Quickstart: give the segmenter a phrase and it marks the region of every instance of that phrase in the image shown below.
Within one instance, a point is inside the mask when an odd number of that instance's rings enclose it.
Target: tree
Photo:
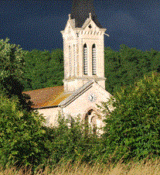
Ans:
[[[122,88],[121,92],[115,93],[114,100],[111,101],[115,109],[111,112],[109,116],[106,116],[105,124],[106,123],[104,136],[105,140],[106,154],[109,157],[113,156],[111,160],[120,160],[122,157],[126,160],[133,158],[141,159],[146,157],[150,155],[155,156],[160,155],[160,107],[159,109],[160,103],[160,74],[154,73],[150,76],[145,76],[144,79],[140,80],[130,87]]]
[[[23,70],[25,65],[24,58],[24,53],[22,49],[22,48],[19,47],[19,45],[11,44],[9,43],[9,39],[3,40],[4,39],[0,40],[0,90],[5,92],[10,99],[13,96],[17,96],[19,99],[22,106],[27,108],[30,109],[29,104],[30,103],[26,103],[26,98],[30,98],[23,95],[22,92],[24,88],[22,81],[24,81],[24,74]]]
[[[65,119],[61,116],[59,116],[59,123],[58,127],[56,127],[52,128],[51,135],[52,133],[52,139],[49,140],[52,141],[48,145],[50,149],[51,154],[50,159],[50,163],[51,167],[56,164],[62,162],[68,163],[69,162],[75,163],[76,161],[83,162],[88,162],[92,163],[97,161],[96,160],[102,155],[98,154],[102,151],[100,151],[101,145],[101,139],[100,139],[95,135],[91,133],[85,134],[84,126],[85,125],[81,123],[80,118],[73,119],[70,115],[71,121]],[[70,126],[70,127],[67,126],[71,125]]]
[[[0,94],[0,149],[0,165],[5,167],[6,165],[19,166],[30,166],[34,167],[39,165],[45,162],[45,158],[49,156],[48,155],[47,149],[45,145],[46,141],[46,133],[45,129],[43,125],[44,119],[41,115],[39,115],[34,112],[29,112],[24,109],[19,109],[20,104],[17,98],[13,97],[9,99],[7,98],[5,94],[1,93]]]
[[[106,82],[106,89],[112,94],[114,94],[114,92],[119,91],[121,87],[130,85],[132,84],[139,79],[143,78],[143,76],[151,72],[152,71],[159,72],[160,70],[160,52],[151,49],[151,51],[146,51],[144,52],[135,48],[130,48],[125,45],[121,45],[119,51],[114,51],[110,48],[105,49],[105,75],[107,79]]]
[[[30,90],[44,88],[46,87],[59,86],[63,84],[62,82],[63,78],[63,53],[61,49],[56,49],[51,52],[47,51],[32,50],[31,52],[27,51],[25,57],[26,66],[25,67],[25,78],[30,80],[30,83],[29,81],[25,81],[24,83],[25,87],[25,90]]]
[[[1,87],[4,88],[4,89],[9,96],[16,95],[20,95],[23,89],[23,85],[19,82],[23,79],[23,71],[22,71],[24,64],[24,54],[21,48],[20,49],[18,45],[8,43],[9,41],[9,39],[5,39],[7,40],[0,40],[0,79]]]

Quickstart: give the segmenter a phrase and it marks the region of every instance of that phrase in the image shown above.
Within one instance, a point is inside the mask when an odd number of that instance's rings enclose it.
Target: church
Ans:
[[[94,9],[93,0],[73,0],[71,14],[68,15],[68,20],[64,29],[61,33],[63,40],[64,64],[64,75],[63,86],[52,87],[24,92],[29,95],[33,104],[33,108],[45,116],[47,126],[57,126],[57,118],[59,114],[65,117],[66,119],[75,118],[79,116],[82,121],[89,123],[92,127],[101,128],[103,125],[103,121],[104,117],[101,111],[97,105],[101,105],[101,103],[110,100],[111,94],[105,90],[105,79],[106,81],[104,70],[104,37],[106,29],[102,27],[98,20]]]

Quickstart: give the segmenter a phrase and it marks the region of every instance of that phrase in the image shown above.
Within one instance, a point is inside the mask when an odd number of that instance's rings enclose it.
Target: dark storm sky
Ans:
[[[62,48],[62,37],[60,31],[64,29],[68,16],[71,11],[72,1],[70,0],[0,0],[0,39],[4,39],[7,37],[9,38],[11,43],[20,44],[23,49],[28,50],[36,49],[43,50],[50,50],[58,48]],[[111,37],[105,37],[105,45],[106,47],[110,46],[113,50],[118,50],[121,44],[125,44],[130,47],[135,47],[142,50],[149,50],[152,48],[156,50],[160,51],[160,0],[96,0],[94,1],[96,13],[100,22],[104,28],[107,28],[107,32]]]

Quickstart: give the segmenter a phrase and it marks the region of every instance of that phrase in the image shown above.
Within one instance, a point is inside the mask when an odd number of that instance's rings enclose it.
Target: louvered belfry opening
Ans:
[[[84,75],[88,75],[88,54],[87,51],[88,53],[87,47],[86,43],[85,45],[84,43],[83,52],[83,65],[84,71]]]
[[[95,44],[93,44],[92,49],[92,75],[96,75],[96,48]]]
[[[94,0],[73,0],[71,15],[71,18],[74,19],[75,19],[75,27],[82,27],[82,26],[87,18],[89,17],[89,13],[91,13],[92,17],[92,19],[96,24],[98,27],[102,28],[102,27],[97,18],[94,7]]]

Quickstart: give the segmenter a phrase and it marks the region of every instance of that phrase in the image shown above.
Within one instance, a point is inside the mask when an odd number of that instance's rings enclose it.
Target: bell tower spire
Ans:
[[[88,17],[89,13],[91,13],[91,16],[93,20],[96,24],[98,27],[102,28],[102,27],[97,18],[94,7],[94,0],[73,0],[71,15],[71,18],[74,19],[75,19],[75,26],[78,27],[82,27],[83,24]]]
[[[73,92],[84,85],[86,83],[91,80],[95,81],[105,89],[104,65],[104,34],[106,29],[102,27],[97,18],[93,4],[94,0],[73,0],[71,14],[69,14],[68,20],[65,29],[61,31],[63,39],[64,64],[64,90],[66,93]]]

